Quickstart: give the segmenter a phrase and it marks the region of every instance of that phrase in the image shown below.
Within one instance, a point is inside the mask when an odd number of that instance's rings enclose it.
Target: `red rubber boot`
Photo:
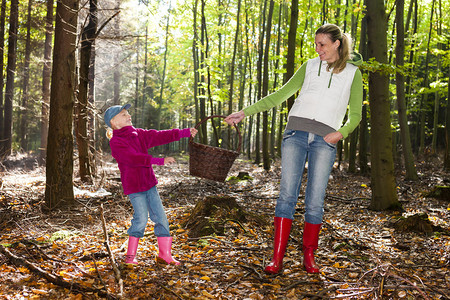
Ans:
[[[275,274],[279,273],[282,268],[283,264],[282,262],[284,257],[285,252],[291,229],[292,221],[291,219],[278,217],[274,217],[274,225],[275,229],[273,258],[270,264],[265,267],[265,272],[271,274]]]
[[[305,222],[303,234],[303,247],[304,259],[303,263],[307,273],[319,273],[319,269],[315,262],[314,257],[314,252],[318,247],[318,239],[320,230],[322,224],[313,224]]]
[[[139,241],[139,238],[131,236],[129,236],[127,253],[126,256],[125,264],[133,264],[137,265],[138,263],[136,259],[135,260],[138,245]]]

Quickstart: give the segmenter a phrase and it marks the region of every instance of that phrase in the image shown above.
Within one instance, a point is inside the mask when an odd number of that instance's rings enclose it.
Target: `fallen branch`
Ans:
[[[413,283],[409,280],[405,278],[398,276],[394,274],[388,274],[388,276],[390,276],[399,280],[403,281],[407,283],[413,288],[421,294],[424,299],[429,299],[429,297],[419,288]]]
[[[106,226],[106,222],[104,216],[103,204],[101,204],[100,208],[102,224],[105,239],[104,244],[107,250],[114,273],[117,284],[118,282],[119,288],[119,297],[122,298],[123,296],[123,280],[122,280],[120,271],[117,266],[114,256],[109,245],[109,235],[108,237]]]
[[[72,265],[73,266],[85,276],[90,277],[95,277],[87,273],[74,262],[67,261],[63,260],[56,259],[51,257],[44,252],[39,245],[38,246],[35,242],[28,240],[22,240],[18,243],[22,243],[25,245],[31,245],[36,249],[37,249],[42,256],[47,260],[48,260],[60,263]]]
[[[18,256],[12,253],[2,245],[0,245],[0,252],[4,254],[12,263],[23,266],[39,276],[44,278],[49,282],[67,289],[83,293],[87,292],[97,294],[102,297],[105,297],[109,299],[115,299],[117,298],[101,289],[96,289],[92,288],[73,282],[69,282],[65,281],[62,277],[55,275],[49,273],[37,266],[33,264],[25,259]]]

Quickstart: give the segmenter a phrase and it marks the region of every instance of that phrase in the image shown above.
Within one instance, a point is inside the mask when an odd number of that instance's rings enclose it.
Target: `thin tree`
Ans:
[[[0,158],[1,160],[3,146],[2,142],[4,139],[4,135],[3,137],[4,131],[4,96],[3,92],[4,84],[4,57],[5,35],[5,30],[6,8],[6,0],[2,0],[1,4],[0,21],[0,70],[1,74],[0,79]]]
[[[139,98],[139,92],[140,88],[139,83],[140,67],[139,63],[140,51],[140,40],[139,35],[136,39],[136,60],[135,73],[136,71],[135,80],[135,90],[134,105],[133,124],[135,124],[136,127],[137,125],[138,116]],[[146,90],[144,86],[142,90]],[[146,65],[145,63],[144,68]]]
[[[298,10],[299,0],[292,0],[291,5],[290,25],[289,26],[287,47],[286,62],[285,66],[286,70],[283,83],[286,83],[293,75],[295,71],[295,60],[296,54],[295,56],[297,42],[296,38],[297,36],[298,20],[298,16],[299,12]],[[288,106],[288,110],[290,110],[295,100],[295,94],[287,100]]]
[[[27,134],[28,121],[29,99],[29,90],[30,68],[31,44],[31,14],[33,1],[29,0],[28,3],[27,13],[26,34],[25,50],[24,65],[23,77],[22,88],[22,96],[21,103],[20,118],[19,139],[22,150],[26,151],[28,150],[27,141],[28,141]]]
[[[234,83],[235,71],[236,57],[238,45],[240,28],[240,16],[241,4],[241,0],[238,0],[238,5],[236,19],[236,29],[234,38],[234,42],[232,58],[230,68],[229,86],[228,103],[228,114],[231,114],[233,109],[233,101],[232,101],[234,94]],[[228,132],[228,145],[231,145],[231,129],[229,129]]]
[[[448,80],[447,95],[447,99],[446,104],[447,102],[446,113],[445,134],[445,147],[444,164],[444,168],[446,171],[450,171],[450,66],[449,64],[448,71]]]
[[[56,15],[54,48],[50,106],[49,133],[46,166],[46,181],[45,198],[46,208],[50,210],[60,206],[66,206],[74,204],[73,181],[73,138],[72,129],[74,97],[74,90],[75,82],[74,78],[75,70],[75,52],[77,32],[77,16],[79,0],[59,0],[57,6]]]
[[[113,95],[113,104],[115,105],[119,105],[120,103],[120,87],[121,75],[120,62],[119,55],[120,57],[120,52],[118,49],[114,54],[114,64],[115,66],[113,74],[113,83],[114,87],[113,90],[114,94]],[[120,18],[116,18],[113,26],[114,34],[117,36],[121,35],[120,34]],[[120,10],[121,0],[116,0],[116,6],[115,10],[118,11]]]
[[[272,19],[274,7],[274,1],[270,0],[269,9],[267,18],[266,29],[265,34],[266,32],[264,51],[263,67],[262,90],[262,97],[268,96],[269,80],[269,61],[270,39],[272,31]],[[268,111],[263,111],[263,130],[262,135],[263,139],[263,166],[265,170],[270,170],[270,163],[269,140],[269,132],[268,115]]]
[[[390,118],[389,83],[387,74],[380,72],[370,72],[369,77],[369,91],[371,115],[371,171],[372,196],[370,208],[376,210],[382,210],[400,207],[396,191],[396,186],[394,172],[394,166],[392,148],[392,136]],[[378,63],[387,64],[387,21],[384,2],[383,0],[371,0],[367,2],[368,50],[369,58],[374,58]]]
[[[423,85],[424,89],[429,87],[429,65],[431,53],[430,45],[431,41],[431,37],[433,26],[433,18],[434,14],[435,0],[432,0],[432,5],[430,13],[429,28],[426,53],[424,77]],[[425,92],[422,96],[420,104],[420,126],[418,127],[420,140],[419,153],[423,153],[425,149],[425,123],[426,105],[428,94]]]
[[[97,11],[97,0],[89,0],[89,8],[88,21],[87,25],[82,28],[81,35],[81,43],[79,69],[79,81],[76,108],[76,139],[78,148],[79,172],[80,180],[85,183],[92,183],[92,171],[90,155],[89,137],[90,135],[88,128],[89,113],[88,92],[90,63],[91,63],[92,46],[95,41],[98,22]]]
[[[280,58],[281,46],[282,42],[281,40],[282,36],[281,31],[283,27],[283,12],[285,5],[284,3],[281,3],[279,7],[278,22],[277,38],[277,42],[275,52],[276,59],[274,68],[276,71],[274,75],[273,89],[275,90],[278,85],[278,70],[280,62]],[[276,128],[277,112],[278,110],[276,106],[272,110],[271,134],[270,135],[270,148],[271,156],[275,159],[275,150],[278,146],[276,136],[276,132],[277,132]],[[281,111],[279,117],[281,116]]]
[[[404,59],[404,51],[405,47],[404,42],[404,0],[397,0],[396,7],[396,13],[397,35],[396,48],[395,50],[397,70],[396,75],[396,85],[397,105],[399,122],[403,156],[406,173],[406,179],[411,180],[417,180],[418,178],[414,163],[414,158],[412,150],[409,129],[407,122],[407,116],[405,96],[405,76],[403,75]]]
[[[143,115],[145,104],[147,101],[147,97],[149,93],[150,89],[147,85],[148,69],[148,24],[146,24],[145,34],[144,53],[144,70],[143,83],[142,90],[141,113],[141,121],[143,125],[144,116]],[[137,108],[135,108],[135,109],[135,113],[137,116],[138,112]],[[136,119],[136,125],[137,123],[137,119]]]
[[[18,8],[19,0],[12,0],[10,4],[10,19],[9,26],[8,49],[8,57],[6,81],[5,94],[4,119],[3,136],[3,148],[0,152],[0,158],[5,158],[11,154],[12,142],[12,125],[13,107],[14,85],[15,75],[16,69],[17,51],[18,29]]]
[[[257,85],[258,87],[256,91],[258,100],[262,98],[262,91],[263,79],[262,81],[263,74],[262,72],[263,68],[264,46],[264,40],[266,25],[265,27],[266,22],[266,18],[267,0],[264,0],[264,7],[261,13],[262,17],[260,20],[261,21],[260,28],[260,33],[258,44],[258,48],[257,71]],[[256,117],[256,125],[255,131],[256,129],[255,144],[255,163],[258,164],[261,162],[260,143],[260,123],[261,115],[259,112]]]
[[[359,127],[357,127],[350,135],[348,139],[349,140],[348,155],[349,166],[348,169],[349,173],[356,173],[356,165],[357,147],[359,135]],[[356,41],[357,17],[355,14],[351,14],[351,31],[352,41]],[[345,15],[347,15],[348,7],[348,0],[347,3],[345,13]],[[354,0],[353,3],[354,5]],[[358,15],[359,17],[359,12]]]
[[[359,127],[359,159],[360,173],[364,175],[368,174],[369,170],[368,163],[367,147],[368,135],[367,104],[363,101],[362,112],[362,118]],[[362,18],[361,23],[360,38],[359,51],[365,61],[368,57],[367,40],[367,14]],[[367,93],[365,88],[363,91],[363,99],[367,99]]]
[[[205,0],[201,0],[201,34],[200,41],[201,47],[200,54],[199,71],[201,72],[199,84],[200,85],[199,92],[199,106],[200,120],[206,119],[206,90],[205,88],[206,84],[205,71],[207,67],[206,62],[206,56],[205,54],[208,42],[208,38],[206,30],[206,25],[205,8],[206,2]],[[200,126],[199,133],[200,139],[202,143],[207,144],[207,132],[206,121]]]
[[[433,121],[432,144],[432,150],[435,154],[437,149],[438,131],[439,116],[440,102],[440,95],[439,91],[436,91],[434,97],[434,104]],[[438,0],[438,7],[436,10],[436,18],[437,36],[442,36],[442,5],[441,0]],[[437,52],[436,67],[436,81],[439,81],[440,73],[441,72],[442,58],[441,52],[443,48],[444,44],[438,41],[437,46],[438,54]]]
[[[52,64],[51,60],[52,50],[53,24],[54,0],[47,0],[46,5],[47,11],[45,21],[45,33],[44,52],[44,56],[42,76],[42,93],[41,116],[41,134],[40,157],[39,161],[42,165],[45,161],[47,144],[49,115],[50,95],[51,68]]]
[[[163,62],[163,68],[161,81],[160,94],[158,103],[157,120],[156,125],[158,130],[162,129],[161,128],[161,117],[162,111],[163,97],[165,81],[167,64],[168,47],[169,31],[170,20],[171,8],[171,1],[169,1],[168,16],[167,14],[165,37],[165,48]]]
[[[193,75],[194,79],[193,84],[193,92],[195,107],[195,123],[198,123],[200,120],[199,97],[198,98],[199,86],[199,62],[198,47],[197,42],[198,44],[197,20],[197,16],[198,0],[194,0],[193,9],[193,40],[192,45],[193,67]]]

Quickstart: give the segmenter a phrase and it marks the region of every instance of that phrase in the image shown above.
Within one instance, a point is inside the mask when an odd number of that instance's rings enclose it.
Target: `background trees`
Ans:
[[[323,22],[336,23],[355,39],[355,50],[381,46],[373,37],[376,26],[368,26],[369,36],[364,31],[365,17],[372,15],[375,3],[386,26],[378,38],[387,42],[381,58],[373,53],[362,68],[365,77],[367,104],[360,131],[341,144],[339,158],[350,161],[350,171],[365,171],[367,159],[373,171],[391,152],[395,169],[389,167],[389,173],[406,169],[411,179],[415,178],[411,154],[416,160],[431,154],[446,158],[448,169],[448,129],[449,33],[449,0],[414,0],[369,2],[367,8],[362,0],[348,1],[321,0],[313,1],[261,1],[255,0],[203,1],[80,0],[78,17],[71,30],[74,36],[68,45],[76,63],[72,72],[74,83],[64,101],[78,93],[74,120],[80,120],[79,140],[96,140],[88,148],[92,151],[108,150],[102,114],[106,107],[117,102],[133,104],[132,114],[136,127],[163,128],[194,126],[200,119],[214,114],[225,115],[252,103],[281,86],[303,62],[314,56],[314,32]],[[1,154],[5,159],[13,151],[35,152],[46,148],[49,54],[51,44],[57,45],[56,36],[50,45],[54,5],[65,1],[3,1],[0,21],[5,47],[1,47],[3,76],[0,82],[0,136]],[[246,119],[242,125],[245,155],[258,163],[263,152],[264,168],[269,169],[277,153],[291,100],[263,115],[261,123],[257,116]],[[210,144],[229,141],[223,126],[217,122],[201,128],[201,141]],[[95,6],[97,20],[103,27],[98,29],[89,64],[87,54],[95,19],[87,17]],[[95,180],[95,163],[82,161],[75,177],[89,178],[91,169]],[[52,90],[62,76],[59,64],[53,71]],[[58,135],[49,134],[50,139],[55,139],[52,147],[61,148],[64,143]],[[391,182],[388,191],[394,198],[395,186],[393,174],[383,179]],[[87,156],[85,146],[79,143],[75,148],[75,155]],[[380,77],[384,80],[382,90],[369,84]],[[379,91],[383,91],[383,114],[377,113],[380,99]],[[172,145],[170,150],[186,149],[186,142]],[[390,120],[381,125],[375,120],[382,115]],[[71,165],[70,150],[62,160]],[[61,107],[69,115],[70,101]],[[385,140],[384,151],[378,149],[380,139]],[[65,127],[68,140],[74,128]],[[380,192],[387,192],[386,185],[381,183]],[[366,131],[372,139],[363,137]],[[58,121],[64,116],[57,112]],[[86,102],[86,91],[91,99]],[[401,38],[404,27],[405,39]]]

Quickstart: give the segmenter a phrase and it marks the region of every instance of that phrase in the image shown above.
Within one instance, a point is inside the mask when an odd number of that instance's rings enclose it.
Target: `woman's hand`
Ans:
[[[198,131],[196,128],[190,128],[190,132],[192,137],[195,137]]]
[[[245,118],[245,114],[243,110],[240,111],[235,113],[233,113],[231,114],[224,119],[224,121],[230,125],[234,125],[240,122]]]
[[[165,165],[169,165],[175,163],[175,159],[172,157],[165,157],[164,159],[164,163]]]
[[[324,141],[328,143],[335,144],[337,144],[343,137],[343,135],[338,131],[327,134],[324,138]]]

